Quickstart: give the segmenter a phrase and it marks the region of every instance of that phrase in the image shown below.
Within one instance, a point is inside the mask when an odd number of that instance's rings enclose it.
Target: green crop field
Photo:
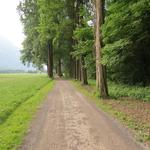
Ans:
[[[16,149],[18,145],[19,144],[20,144],[24,134],[25,134],[27,128],[30,121],[31,120],[34,113],[37,109],[37,108],[50,90],[51,89],[54,82],[52,80],[48,79],[46,75],[32,74],[1,74],[0,77],[0,148],[1,150]]]

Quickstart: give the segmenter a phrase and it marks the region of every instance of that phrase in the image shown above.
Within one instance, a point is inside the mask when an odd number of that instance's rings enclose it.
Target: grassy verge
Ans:
[[[37,110],[38,106],[39,106],[46,96],[47,94],[52,88],[54,84],[54,81],[51,81],[47,84],[36,93],[36,94],[25,101],[18,107],[11,114],[4,123],[0,125],[0,150],[16,150],[18,146],[21,142],[25,134],[30,122],[33,117],[33,116]]]
[[[124,112],[117,109],[108,103],[106,102],[111,101],[116,104],[117,100],[100,100],[91,87],[91,91],[93,92],[89,92],[90,89],[89,86],[82,86],[80,82],[76,81],[72,81],[72,84],[85,95],[94,103],[95,103],[97,107],[106,112],[112,116],[118,119],[125,125],[129,127],[133,131],[135,136],[136,136],[137,140],[144,143],[149,144],[150,140],[150,127],[149,123],[145,123],[141,121],[142,122],[137,121],[136,119],[129,115],[125,113]],[[122,104],[122,101],[120,101],[118,102]],[[137,107],[135,106],[134,106],[132,107]]]
[[[141,100],[148,101],[150,102],[150,88],[149,86],[145,87],[135,86],[130,86],[125,84],[121,84],[109,81],[108,84],[109,90],[109,94],[111,97],[117,99],[115,98],[126,97],[131,97],[135,99]],[[95,80],[89,80],[89,84],[94,87],[95,87]]]

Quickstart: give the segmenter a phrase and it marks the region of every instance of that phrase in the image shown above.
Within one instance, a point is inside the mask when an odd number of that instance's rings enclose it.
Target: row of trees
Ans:
[[[43,64],[47,65],[47,69],[49,77],[53,77],[54,70],[60,76],[62,76],[62,72],[66,75],[81,81],[84,84],[88,84],[88,78],[92,78],[96,79],[96,86],[102,97],[104,98],[108,97],[107,79],[131,84],[135,84],[139,83],[144,85],[149,84],[150,80],[149,76],[150,74],[150,58],[149,60],[150,52],[150,25],[149,21],[150,17],[150,4],[149,0],[116,0],[41,0],[22,0],[19,5],[18,8],[21,20],[24,26],[24,32],[26,37],[23,43],[22,58],[23,63],[33,63],[37,68],[42,68]]]

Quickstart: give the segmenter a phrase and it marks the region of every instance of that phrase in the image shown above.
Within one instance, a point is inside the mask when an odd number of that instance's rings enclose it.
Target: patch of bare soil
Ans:
[[[118,110],[123,112],[128,115],[140,122],[142,122],[150,125],[150,103],[137,100],[128,99],[125,99],[121,100],[114,100],[106,101],[104,102],[110,105],[114,108]]]
[[[129,117],[135,120],[139,125],[143,126],[143,130],[145,133],[145,134],[150,136],[150,104],[149,102],[139,101],[141,100],[136,100],[128,98],[124,98],[121,100],[113,100],[103,101],[103,103],[109,105],[114,109],[120,112],[122,112]],[[147,142],[148,145],[150,145],[150,142]]]

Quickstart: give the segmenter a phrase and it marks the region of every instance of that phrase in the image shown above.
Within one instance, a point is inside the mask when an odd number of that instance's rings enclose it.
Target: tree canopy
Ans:
[[[82,81],[83,84],[88,84],[88,79],[92,78],[97,80],[98,89],[101,93],[105,92],[104,97],[108,96],[107,87],[107,79],[128,84],[133,84],[148,85],[150,82],[150,26],[150,1],[148,0],[92,0],[22,0],[18,7],[20,18],[24,26],[25,39],[23,43],[22,57],[21,58],[23,63],[33,63],[36,67],[41,68],[45,65],[47,65],[49,77],[53,77],[53,72],[59,76],[65,75]],[[89,20],[92,24],[92,26],[87,25]]]

